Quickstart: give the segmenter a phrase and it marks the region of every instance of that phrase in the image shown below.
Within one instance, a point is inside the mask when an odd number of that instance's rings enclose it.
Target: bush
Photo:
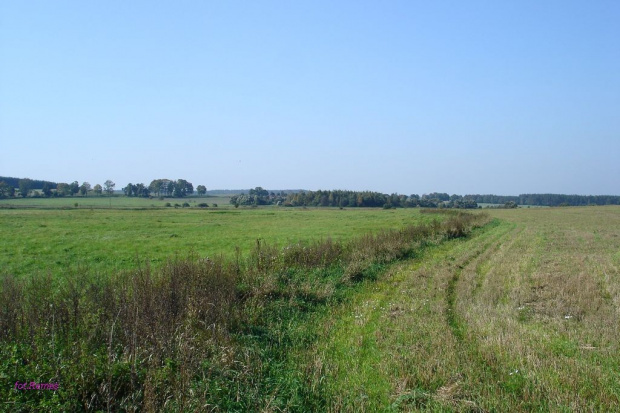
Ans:
[[[172,206],[170,202],[167,202],[165,205],[165,207],[171,207]]]
[[[184,208],[190,207],[190,204],[186,202],[185,201],[182,205],[183,209]]]
[[[207,208],[210,206],[206,203],[199,203],[197,206],[201,208]]]

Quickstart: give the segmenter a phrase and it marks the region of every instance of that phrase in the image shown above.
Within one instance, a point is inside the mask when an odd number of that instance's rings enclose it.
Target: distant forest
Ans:
[[[31,182],[32,189],[43,189],[44,185],[47,184],[52,188],[55,189],[58,183],[48,181],[40,180],[36,180],[30,179],[30,184]],[[0,176],[0,182],[3,182],[8,185],[14,188],[19,188],[19,181],[24,179],[24,178],[4,177]]]
[[[246,194],[242,194],[231,197],[230,203],[234,205],[271,205],[294,206],[360,207],[381,207],[385,208],[400,207],[420,207],[433,208],[437,207],[458,208],[477,208],[479,203],[497,204],[502,206],[513,207],[520,205],[545,206],[575,206],[598,205],[620,205],[620,196],[593,196],[550,194],[524,194],[517,196],[480,195],[460,195],[434,192],[429,194],[417,195],[386,194],[369,191],[320,190],[316,191],[302,191],[295,193],[277,192],[269,191],[257,186]]]
[[[259,187],[247,190],[220,190],[208,191],[204,185],[198,185],[195,191],[192,183],[185,180],[156,179],[149,184],[129,184],[121,190],[126,196],[147,197],[170,197],[181,198],[195,194],[199,196],[210,195],[231,195],[230,203],[235,206],[262,205],[278,205],[291,207],[304,206],[347,207],[420,207],[477,208],[480,203],[512,207],[519,205],[551,206],[620,205],[620,196],[612,195],[522,194],[518,196],[482,195],[478,194],[460,195],[434,192],[429,194],[417,195],[386,194],[368,191],[327,190],[307,191],[298,189],[270,191]],[[75,181],[70,184],[24,178],[4,177],[0,176],[0,198],[27,197],[52,197],[101,195],[114,193],[115,183],[109,180],[102,186],[98,184],[93,187],[86,181],[80,185]]]
[[[608,195],[575,195],[553,194],[522,194],[518,196],[479,195],[465,195],[465,197],[473,200],[478,203],[505,204],[509,202],[513,202],[519,205],[546,206],[577,206],[600,205],[620,205],[620,196]]]

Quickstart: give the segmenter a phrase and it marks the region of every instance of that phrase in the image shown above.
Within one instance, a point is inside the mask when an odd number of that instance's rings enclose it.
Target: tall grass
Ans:
[[[5,386],[0,389],[0,396],[13,411],[48,410],[84,410],[129,411],[246,410],[315,407],[326,402],[308,397],[303,382],[284,383],[279,372],[288,351],[312,343],[313,337],[303,328],[316,310],[335,304],[345,296],[348,289],[363,280],[375,278],[386,264],[415,255],[415,250],[423,244],[466,235],[471,229],[484,223],[486,215],[451,214],[443,221],[365,235],[348,242],[320,241],[293,244],[282,248],[258,240],[248,257],[204,259],[193,256],[169,261],[159,269],[144,263],[135,270],[109,274],[95,273],[85,268],[77,268],[62,278],[41,274],[18,278],[5,274],[0,279],[0,375],[9,381],[59,383],[57,392],[21,391]]]

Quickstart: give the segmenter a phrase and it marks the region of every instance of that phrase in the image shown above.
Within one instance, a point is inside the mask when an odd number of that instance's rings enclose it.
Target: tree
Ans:
[[[186,182],[186,184],[185,191],[187,195],[190,195],[194,193],[194,191],[193,184],[190,182]]]
[[[173,196],[178,198],[186,196],[185,195],[185,185],[179,182],[177,182],[177,184],[173,186]]]
[[[174,197],[186,197],[184,196],[194,193],[193,184],[183,179],[179,179],[179,180],[171,182],[172,186],[171,191]]]
[[[102,193],[102,186],[100,184],[96,184],[93,189],[94,193],[98,195],[101,195]]]
[[[79,192],[79,187],[80,187],[78,182],[76,181],[75,181],[70,184],[70,188],[71,196],[73,196]]]
[[[20,179],[18,183],[20,195],[23,197],[26,197],[32,189],[32,180],[27,178],[25,179]]]
[[[82,196],[86,196],[91,189],[91,187],[90,183],[86,182],[82,182],[84,183],[80,186],[80,192]]]
[[[142,183],[140,183],[133,186],[133,188],[134,196],[139,197],[148,197],[150,196],[150,192],[148,187],[147,187]]]
[[[104,191],[108,193],[108,195],[112,195],[112,194],[114,190],[115,184],[114,182],[110,180],[106,180],[104,183]]]
[[[15,191],[14,187],[8,184],[4,181],[0,181],[0,198],[2,198],[13,197]]]
[[[42,188],[42,191],[45,197],[49,197],[52,195],[51,186],[50,184],[46,183],[45,183]]]
[[[63,197],[70,194],[71,190],[69,184],[65,183],[58,183],[57,186],[56,192],[56,196]]]
[[[128,183],[126,187],[122,189],[126,196],[131,197],[134,191],[134,185],[130,183]]]
[[[199,195],[205,195],[207,190],[205,186],[203,185],[198,185],[196,188],[198,196]]]

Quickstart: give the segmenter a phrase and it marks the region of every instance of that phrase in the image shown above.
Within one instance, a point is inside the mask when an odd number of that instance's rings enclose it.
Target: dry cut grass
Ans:
[[[361,292],[327,324],[318,345],[305,355],[307,365],[321,367],[313,370],[332,411],[420,410],[443,411],[618,411],[620,407],[620,352],[620,207],[499,210],[491,212],[500,220],[469,239],[458,239],[427,251],[418,259],[402,264],[378,283]]]

